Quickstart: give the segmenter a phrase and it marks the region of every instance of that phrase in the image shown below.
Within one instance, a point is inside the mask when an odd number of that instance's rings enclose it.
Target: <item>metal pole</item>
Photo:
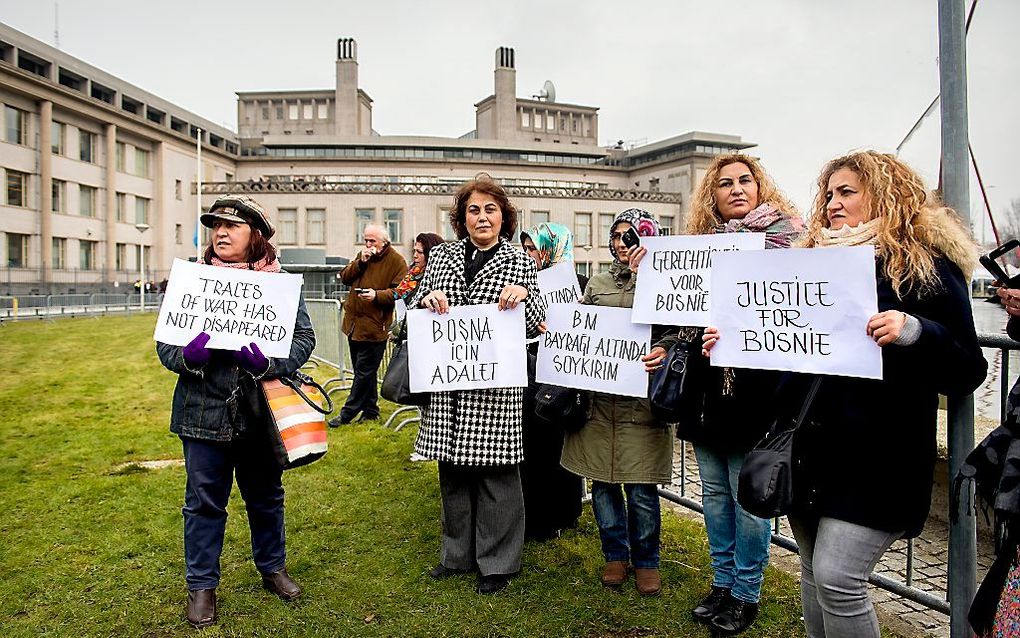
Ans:
[[[965,34],[965,0],[938,0],[941,111],[942,173],[942,195],[946,204],[957,212],[967,226],[970,214],[969,193],[967,84]],[[964,505],[969,499],[961,497],[959,511],[951,513],[948,576],[948,593],[951,610],[950,637],[965,638],[973,635],[966,617],[976,591],[976,521]],[[974,448],[974,395],[948,398],[948,437],[950,486],[967,454]]]
[[[196,248],[196,260],[201,260],[202,256],[201,225],[200,219],[202,212],[201,194],[202,188],[202,164],[201,155],[202,129],[197,129],[196,147],[197,151],[196,160],[196,181],[197,185],[196,194],[196,224],[195,228]]]

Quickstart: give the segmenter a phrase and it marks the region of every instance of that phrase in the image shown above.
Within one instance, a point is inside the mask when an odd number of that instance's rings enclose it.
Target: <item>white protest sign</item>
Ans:
[[[874,247],[860,246],[724,253],[714,256],[712,272],[713,300],[710,324],[719,328],[720,338],[711,351],[711,365],[827,374],[882,379],[881,349],[866,333],[867,322],[877,311]]]
[[[401,323],[406,315],[407,309],[406,303],[403,298],[399,298],[395,300],[394,308],[395,312],[395,316],[394,323],[398,325]]]
[[[574,305],[556,304],[548,308],[546,316],[547,333],[540,337],[536,373],[536,382],[635,397],[647,397],[648,376],[640,359],[650,348],[651,326],[632,323],[629,308],[603,307],[578,304]]]
[[[409,379],[411,392],[431,392],[508,387],[525,387],[528,383],[525,345],[524,308],[522,304],[511,310],[500,311],[497,304],[450,307],[448,314],[438,314],[426,309],[412,309],[407,311]]]
[[[744,250],[763,250],[765,246],[765,233],[726,233],[710,235],[694,235],[641,238],[641,244],[648,251],[640,263],[634,298],[632,320],[637,323],[701,326],[709,326],[710,298],[710,272],[714,253]]]
[[[572,261],[565,261],[538,272],[537,281],[541,297],[546,301],[547,305],[566,303],[576,303],[582,297],[583,293],[579,286],[576,272]]]
[[[289,357],[303,277],[295,274],[273,273],[204,265],[177,259],[173,263],[154,334],[154,340],[183,347],[202,331],[210,334],[209,348],[235,351],[254,342],[267,357]]]

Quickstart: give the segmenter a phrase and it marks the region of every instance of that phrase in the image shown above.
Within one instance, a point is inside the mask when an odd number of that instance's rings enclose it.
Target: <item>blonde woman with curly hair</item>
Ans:
[[[720,634],[729,635],[744,631],[757,617],[765,568],[768,564],[771,536],[770,521],[748,513],[737,503],[737,479],[747,453],[766,432],[770,424],[767,411],[762,409],[775,392],[779,377],[778,372],[710,367],[707,358],[692,355],[688,360],[687,386],[683,392],[688,414],[678,422],[677,436],[693,444],[700,472],[705,521],[712,566],[712,580],[709,594],[691,611],[693,616]],[[759,232],[766,234],[766,249],[789,248],[804,230],[804,224],[794,208],[755,158],[740,153],[716,156],[694,194],[686,228],[688,234]],[[652,372],[675,342],[701,344],[702,327],[681,327],[677,333],[659,343],[664,348],[653,348],[648,356],[656,355],[647,366]]]
[[[798,431],[796,452],[799,459],[797,491],[789,519],[800,549],[802,602],[808,637],[879,637],[879,626],[867,589],[868,578],[879,558],[895,540],[919,535],[929,512],[936,447],[936,417],[940,395],[966,395],[983,381],[987,367],[976,339],[968,285],[978,248],[955,214],[934,200],[915,171],[893,156],[864,150],[831,161],[822,169],[803,247],[875,245],[878,312],[862,327],[882,349],[883,378],[879,380],[832,376],[824,377],[808,423]],[[794,416],[803,402],[806,378],[785,383],[773,403],[782,418]],[[720,335],[707,329],[704,347],[709,350]],[[829,276],[839,276],[836,263]]]

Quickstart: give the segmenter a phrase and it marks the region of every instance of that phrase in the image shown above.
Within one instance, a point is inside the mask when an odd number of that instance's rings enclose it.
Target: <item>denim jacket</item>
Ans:
[[[156,349],[161,362],[169,371],[179,374],[173,397],[170,431],[180,436],[205,440],[228,441],[247,429],[243,411],[239,410],[238,390],[240,375],[249,373],[238,367],[231,351],[213,350],[210,360],[197,371],[186,366],[181,347],[157,342]],[[297,370],[309,359],[315,344],[315,337],[303,296],[300,297],[290,354],[286,359],[270,358],[270,366],[261,378],[273,378],[290,375]]]

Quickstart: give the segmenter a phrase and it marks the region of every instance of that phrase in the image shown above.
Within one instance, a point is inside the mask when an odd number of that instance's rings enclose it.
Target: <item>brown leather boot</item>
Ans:
[[[285,601],[291,601],[297,599],[301,594],[301,590],[297,583],[287,574],[286,567],[280,570],[269,574],[262,574],[263,587],[272,592]]]
[[[627,579],[629,565],[627,561],[609,561],[604,565],[601,575],[601,581],[604,586],[609,587],[620,587]]]
[[[658,595],[661,591],[661,578],[658,568],[635,568],[635,581],[638,592],[642,595],[651,596]]]
[[[202,628],[210,626],[216,622],[216,589],[202,589],[200,590],[189,590],[187,604],[187,620],[194,628]]]

